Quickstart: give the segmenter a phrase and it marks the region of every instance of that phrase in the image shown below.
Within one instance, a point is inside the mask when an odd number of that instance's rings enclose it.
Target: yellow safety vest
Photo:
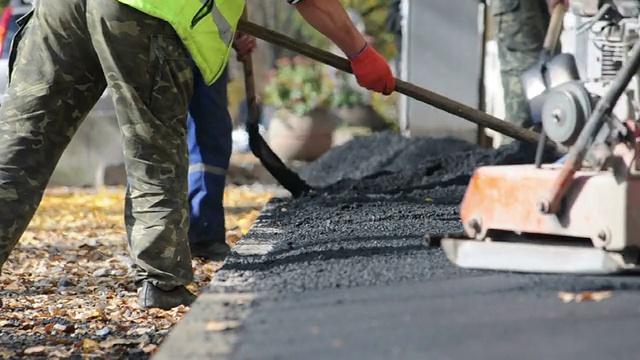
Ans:
[[[149,15],[163,20],[171,24],[189,52],[201,72],[206,83],[210,85],[220,77],[229,58],[238,22],[244,10],[245,0],[117,0]]]

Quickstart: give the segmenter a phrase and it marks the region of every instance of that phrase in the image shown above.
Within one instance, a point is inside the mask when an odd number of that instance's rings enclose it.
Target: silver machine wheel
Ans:
[[[541,115],[543,128],[549,139],[566,146],[570,146],[574,144],[590,115],[592,110],[591,100],[588,92],[583,85],[577,82],[568,82],[557,87],[550,91],[546,98],[543,106]]]

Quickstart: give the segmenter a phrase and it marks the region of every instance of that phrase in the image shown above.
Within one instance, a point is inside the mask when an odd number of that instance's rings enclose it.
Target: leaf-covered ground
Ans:
[[[59,188],[48,190],[36,215],[0,275],[0,296],[4,304],[0,309],[0,358],[147,358],[156,351],[159,344],[188,308],[182,307],[169,311],[140,309],[136,304],[137,294],[131,279],[129,258],[123,223],[123,188],[96,190]],[[227,243],[234,244],[249,228],[273,193],[261,187],[229,187],[225,193],[227,231]],[[221,263],[194,260],[195,282],[189,288],[197,293],[210,282]]]

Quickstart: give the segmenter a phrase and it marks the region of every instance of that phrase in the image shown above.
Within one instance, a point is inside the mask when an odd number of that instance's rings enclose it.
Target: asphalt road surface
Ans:
[[[219,272],[209,293],[201,298],[168,338],[157,357],[168,359],[179,354],[188,358],[275,359],[639,359],[640,355],[635,348],[640,327],[640,279],[633,277],[590,277],[533,275],[463,270],[450,265],[440,249],[424,247],[424,234],[462,231],[457,209],[474,166],[490,163],[515,163],[526,160],[510,150],[491,151],[456,148],[450,151],[440,148],[433,155],[413,142],[381,156],[371,149],[367,159],[378,156],[377,167],[363,160],[342,168],[329,164],[306,173],[307,178],[317,186],[324,181],[323,189],[301,199],[274,200]],[[582,293],[588,291],[610,291],[612,296],[599,302],[563,303],[558,292]],[[351,148],[345,147],[340,155],[348,164]],[[229,328],[219,329],[220,321],[231,321]],[[419,156],[408,156],[409,149]]]
[[[530,279],[505,275],[485,275],[349,289],[315,291],[289,295],[281,299],[262,302],[245,321],[244,332],[231,359],[487,359],[638,359],[637,340],[639,314],[637,292],[630,290],[616,291],[613,297],[598,303],[561,303],[554,290],[531,290],[532,283]]]

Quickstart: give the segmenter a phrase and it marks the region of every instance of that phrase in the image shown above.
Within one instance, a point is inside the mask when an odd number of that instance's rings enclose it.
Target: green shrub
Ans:
[[[276,69],[270,73],[270,77],[264,89],[263,95],[264,104],[272,106],[278,109],[286,109],[297,115],[304,115],[317,108],[330,105],[333,91],[333,85],[322,65],[309,59],[299,56],[297,56],[292,59],[286,58],[277,59]]]

